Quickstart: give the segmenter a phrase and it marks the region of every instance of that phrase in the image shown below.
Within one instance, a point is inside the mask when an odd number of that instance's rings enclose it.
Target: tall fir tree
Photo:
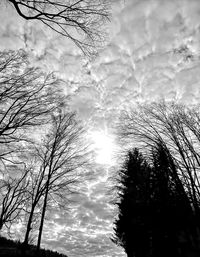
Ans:
[[[185,247],[190,248],[194,247],[194,243],[196,236],[194,215],[190,200],[184,186],[173,158],[167,148],[163,143],[159,143],[152,149],[151,156],[147,161],[141,153],[136,149],[129,152],[122,168],[119,173],[119,180],[118,193],[119,199],[117,203],[119,212],[118,217],[115,222],[113,242],[123,247],[128,257],[154,257],[183,256]]]
[[[128,257],[137,256],[143,257],[148,256],[148,252],[149,236],[147,232],[148,222],[148,211],[150,200],[150,196],[149,192],[150,188],[150,168],[141,153],[137,149],[133,149],[135,150],[129,152],[122,168],[120,171],[120,183],[118,187],[119,193],[119,202],[117,203],[119,212],[118,218],[115,222],[115,237],[112,239],[115,243],[123,247]]]
[[[191,230],[192,226],[193,211],[191,207],[191,204],[182,182],[173,158],[167,148],[163,143],[159,143],[152,150],[152,173],[151,200],[152,234],[152,252],[155,257],[172,255],[177,256],[182,256],[180,240],[182,235],[185,241],[187,241],[186,237],[193,234]]]

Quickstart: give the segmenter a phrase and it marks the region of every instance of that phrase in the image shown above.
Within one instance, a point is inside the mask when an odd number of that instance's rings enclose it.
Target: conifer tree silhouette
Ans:
[[[190,202],[181,180],[176,166],[167,148],[164,144],[160,142],[152,151],[152,160],[153,164],[152,169],[152,178],[151,203],[152,209],[151,213],[152,221],[152,250],[153,256],[159,257],[160,256],[171,256],[169,255],[181,256],[181,245],[179,244],[181,235],[192,235],[192,221],[193,213]]]
[[[196,250],[197,246],[195,241],[197,238],[197,232],[194,211],[189,197],[177,168],[177,166],[166,146],[163,142],[158,142],[152,150],[151,155],[146,158],[140,153],[138,149],[129,152],[122,168],[119,173],[118,200],[117,204],[119,212],[118,218],[114,221],[114,234],[112,241],[123,247],[128,257],[151,257],[186,256],[183,249]]]
[[[148,233],[148,217],[147,212],[150,200],[149,194],[150,174],[150,168],[141,153],[136,149],[132,150],[134,151],[128,153],[127,158],[124,165],[120,171],[120,184],[118,187],[120,201],[116,204],[118,205],[119,213],[118,219],[115,222],[115,236],[112,240],[117,244],[123,247],[128,257],[137,256],[143,257],[148,256],[148,245],[150,241]]]

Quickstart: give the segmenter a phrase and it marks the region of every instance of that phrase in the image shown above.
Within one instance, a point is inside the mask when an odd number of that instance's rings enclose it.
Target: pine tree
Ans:
[[[119,192],[119,202],[117,203],[119,212],[118,218],[115,222],[115,237],[112,239],[115,243],[123,247],[128,257],[137,256],[143,257],[148,256],[148,250],[149,236],[147,232],[148,222],[148,210],[150,198],[149,197],[149,190],[150,168],[146,161],[144,159],[141,153],[137,149],[133,149],[135,150],[129,152],[126,160],[123,167],[120,171],[120,184],[118,188]]]
[[[188,196],[185,190],[182,182],[180,178],[180,174],[178,174],[178,170],[171,155],[166,147],[163,143],[158,143],[156,147],[152,151],[152,160],[153,164],[152,169],[152,189],[151,193],[152,219],[152,250],[153,256],[159,257],[160,256],[169,256],[171,255],[180,256],[181,250],[180,239],[181,235],[189,235],[190,233],[188,229],[191,227],[192,223],[193,212],[191,206]]]
[[[117,203],[119,212],[118,217],[115,222],[113,242],[123,247],[128,257],[154,257],[183,256],[183,247],[187,246],[192,249],[196,235],[194,217],[194,213],[189,196],[185,189],[181,176],[178,171],[177,165],[167,148],[163,143],[159,143],[152,149],[151,156],[147,159],[136,149],[128,153],[123,166],[119,173],[119,178],[118,195],[119,199]],[[184,244],[180,242],[184,240]]]

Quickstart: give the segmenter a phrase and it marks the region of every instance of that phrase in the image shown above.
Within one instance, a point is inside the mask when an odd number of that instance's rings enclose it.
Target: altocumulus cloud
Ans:
[[[90,62],[81,57],[81,53],[70,41],[52,33],[41,26],[30,23],[26,23],[16,15],[9,5],[0,4],[0,49],[15,49],[24,48],[29,52],[32,63],[39,66],[48,71],[55,70],[64,81],[65,91],[68,96],[68,103],[72,110],[76,110],[88,125],[90,130],[99,129],[107,129],[110,134],[121,110],[139,102],[146,102],[162,98],[181,101],[187,103],[198,103],[200,96],[200,60],[199,56],[200,50],[200,9],[199,0],[112,0],[113,15],[109,27],[110,36],[106,48],[101,51],[96,59]],[[112,244],[109,238],[112,232],[112,223],[115,212],[109,203],[110,199],[107,192],[110,182],[107,178],[107,166],[96,165],[94,169],[88,170],[85,179],[85,183],[81,186],[79,195],[75,196],[76,205],[67,212],[52,212],[53,221],[47,221],[44,234],[43,244],[53,249],[57,249],[73,257],[92,257],[96,256],[103,257],[120,257],[124,256],[123,252]]]
[[[109,197],[104,193],[108,191],[108,186],[106,182],[102,182],[100,178],[100,165],[98,170],[90,174],[89,182],[85,179],[85,185],[80,187],[80,195],[73,196],[74,204],[68,212],[61,212],[59,213],[51,211],[51,217],[54,217],[52,221],[47,222],[44,237],[44,244],[53,249],[57,249],[61,252],[68,253],[71,257],[82,256],[120,256],[118,257],[124,256],[122,252],[115,245],[111,244],[110,239],[112,229],[113,209],[112,205],[109,204]],[[97,176],[94,175],[97,171]]]

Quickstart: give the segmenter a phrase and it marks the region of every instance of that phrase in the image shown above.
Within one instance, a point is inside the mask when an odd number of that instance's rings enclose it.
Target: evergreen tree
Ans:
[[[119,201],[117,202],[119,213],[118,217],[115,221],[115,235],[112,240],[117,244],[123,247],[128,257],[153,257],[184,256],[184,247],[190,249],[194,248],[195,237],[197,237],[194,219],[194,211],[191,206],[191,202],[186,191],[174,160],[167,148],[164,144],[160,142],[152,149],[151,156],[148,160],[136,149],[131,152],[129,152],[122,168],[119,173],[120,178],[119,180],[118,193]]]
[[[119,211],[119,215],[117,220],[115,222],[115,237],[112,239],[115,243],[123,247],[128,257],[137,256],[145,257],[149,255],[147,250],[149,242],[149,236],[147,232],[148,222],[148,208],[150,200],[149,194],[150,176],[150,168],[141,153],[136,149],[132,150],[134,151],[128,153],[127,157],[123,166],[119,173],[120,177],[120,183],[118,187],[119,193],[119,202],[117,203]]]
[[[187,229],[191,229],[193,213],[189,199],[187,194],[185,190],[176,166],[171,155],[166,147],[163,143],[158,143],[156,147],[152,151],[152,178],[151,201],[152,211],[151,209],[152,225],[152,250],[153,256],[159,257],[160,256],[171,256],[169,255],[181,256],[181,245],[179,244],[181,235],[191,235],[191,230],[190,231]]]

